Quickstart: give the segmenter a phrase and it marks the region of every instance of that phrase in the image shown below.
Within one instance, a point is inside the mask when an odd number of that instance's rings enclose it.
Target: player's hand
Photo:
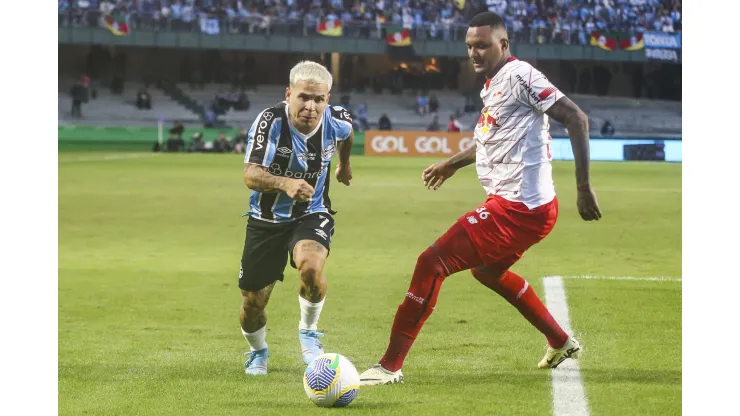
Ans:
[[[595,193],[590,186],[578,187],[577,205],[579,213],[582,219],[586,221],[599,220],[602,216],[600,211]]]
[[[315,191],[313,187],[304,180],[300,179],[290,179],[285,186],[285,193],[291,198],[299,202],[307,202],[313,195]]]
[[[449,177],[453,176],[457,169],[451,168],[445,160],[434,164],[426,168],[422,174],[422,179],[426,188],[435,190],[439,188]]]
[[[352,170],[350,164],[344,165],[340,163],[337,167],[335,171],[336,177],[339,182],[344,184],[349,187],[350,181],[352,178]]]

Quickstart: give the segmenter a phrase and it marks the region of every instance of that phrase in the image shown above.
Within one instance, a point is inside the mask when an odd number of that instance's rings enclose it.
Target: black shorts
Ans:
[[[293,249],[297,242],[303,240],[310,240],[318,242],[329,250],[334,230],[334,221],[331,215],[326,213],[313,213],[289,223],[272,223],[250,217],[247,222],[245,243],[242,256],[239,277],[239,288],[246,291],[257,291],[262,289],[276,281],[283,281],[283,274],[289,255],[291,267],[296,268],[292,255]]]

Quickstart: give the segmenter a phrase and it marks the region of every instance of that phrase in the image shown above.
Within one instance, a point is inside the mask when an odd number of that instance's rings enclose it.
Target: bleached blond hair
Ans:
[[[333,79],[329,71],[321,64],[311,61],[301,61],[291,69],[289,78],[290,86],[293,87],[300,81],[315,84],[328,84],[328,90],[331,90]]]

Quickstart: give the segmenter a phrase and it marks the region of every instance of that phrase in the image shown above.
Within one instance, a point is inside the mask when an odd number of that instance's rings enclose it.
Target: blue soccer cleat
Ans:
[[[298,336],[300,343],[304,362],[306,365],[310,364],[313,359],[325,353],[323,347],[318,338],[325,336],[320,332],[312,330],[299,330]]]
[[[263,375],[267,374],[267,368],[269,353],[267,348],[259,350],[245,353],[245,355],[249,355],[248,359],[245,363],[245,373],[249,375]]]

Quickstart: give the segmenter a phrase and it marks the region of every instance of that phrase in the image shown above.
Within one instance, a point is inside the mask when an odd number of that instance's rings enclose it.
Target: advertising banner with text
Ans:
[[[681,60],[682,41],[681,34],[674,34],[658,32],[645,32],[644,37],[645,55],[648,60],[657,60],[677,62]]]
[[[474,144],[473,132],[454,133],[442,132],[402,131],[389,131],[367,130],[365,134],[365,155],[402,156],[415,156],[448,157],[468,148]]]
[[[468,148],[475,143],[471,132],[457,133],[410,131],[382,131],[370,130],[365,132],[364,150],[366,155],[375,156],[424,156],[446,158]],[[666,140],[662,139],[597,138],[590,141],[591,161],[612,161],[645,160],[673,162],[682,162],[682,143],[681,139]],[[574,160],[574,156],[569,138],[565,137],[556,137],[549,143],[552,159],[570,161]]]

